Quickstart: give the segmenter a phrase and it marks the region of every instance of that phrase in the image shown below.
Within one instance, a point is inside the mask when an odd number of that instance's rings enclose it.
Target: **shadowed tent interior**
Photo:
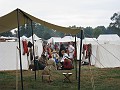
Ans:
[[[17,16],[17,10],[19,13],[19,22],[20,26],[28,23],[27,20],[28,19],[29,19],[37,23],[41,23],[40,24],[54,30],[68,34],[76,35],[76,34],[80,32],[80,29],[73,29],[60,26],[52,24],[37,18],[19,9],[17,9],[13,11],[8,14],[4,15],[5,16],[0,17],[0,33],[9,31],[13,29],[18,27]]]

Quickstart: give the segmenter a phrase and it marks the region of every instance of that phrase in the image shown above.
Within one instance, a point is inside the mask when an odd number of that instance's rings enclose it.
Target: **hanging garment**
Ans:
[[[27,52],[28,53],[27,41],[22,41],[23,47],[23,54],[24,56]]]
[[[28,45],[28,46],[30,49],[33,45],[29,40]]]
[[[35,44],[34,49],[35,56],[38,56],[38,46],[36,45]]]

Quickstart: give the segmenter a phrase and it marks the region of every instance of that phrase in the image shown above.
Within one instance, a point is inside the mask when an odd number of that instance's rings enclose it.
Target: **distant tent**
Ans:
[[[75,37],[70,36],[66,36],[62,38],[60,37],[52,37],[49,39],[48,40],[49,43],[62,42],[75,42]],[[76,41],[79,41],[79,39],[78,37]]]
[[[55,44],[55,42],[62,42],[62,38],[60,37],[50,37],[52,38],[48,39],[48,43],[52,43]]]
[[[89,44],[96,45],[97,43],[97,39],[95,38],[84,38],[83,40],[83,44]]]
[[[75,42],[75,37],[69,36],[63,36],[65,37],[61,38],[61,42]],[[80,41],[80,39],[76,37],[76,41]]]
[[[97,45],[96,54],[95,66],[101,68],[105,68],[116,67],[120,67],[120,37],[116,34],[106,34],[108,35],[104,34],[102,35],[101,35],[97,38],[99,45]]]
[[[83,44],[91,44],[92,46],[91,50],[92,48],[92,53],[90,61],[91,65],[95,65],[95,59],[97,46],[98,45],[97,40],[96,38],[84,38],[83,40]],[[84,61],[88,62],[88,58],[84,60]]]
[[[35,34],[33,34],[33,39],[36,40],[41,40],[41,38],[40,38]],[[27,39],[30,41],[32,41],[32,36],[31,36]]]
[[[96,39],[98,40],[109,41],[113,41],[120,40],[120,37],[116,34],[103,34],[99,35],[100,36]]]
[[[20,37],[21,40],[25,39],[23,40],[27,39],[25,40],[29,39],[27,37],[23,35],[24,36]]]
[[[101,34],[103,35],[99,35],[99,37],[97,39],[100,44],[119,44],[120,46],[120,37],[116,34]]]

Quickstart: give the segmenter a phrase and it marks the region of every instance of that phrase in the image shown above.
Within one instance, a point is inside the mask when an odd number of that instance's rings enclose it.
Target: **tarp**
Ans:
[[[73,34],[74,35],[80,32],[80,29],[73,29],[60,26],[52,24],[37,18],[19,9],[17,9],[4,16],[0,17],[0,33],[9,31],[13,29],[18,27],[18,23],[17,14],[18,12],[19,20],[19,24],[20,26],[25,24],[28,23],[28,18],[37,23],[41,23],[40,24],[54,30],[62,32],[68,34]]]

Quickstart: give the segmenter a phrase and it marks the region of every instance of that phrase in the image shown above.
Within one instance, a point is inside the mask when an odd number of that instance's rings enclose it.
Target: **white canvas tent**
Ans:
[[[49,43],[62,42],[75,42],[75,37],[69,36],[64,36],[63,38],[59,37],[52,37],[49,39],[48,40]],[[81,39],[77,38],[76,37],[76,41],[79,41]]]
[[[40,38],[35,34],[33,34],[33,39],[36,40],[41,40],[41,38]],[[32,42],[32,36],[30,36],[27,40]]]
[[[116,67],[120,67],[120,45],[107,44],[103,44],[101,48],[101,46],[97,46],[96,55],[95,66],[101,68],[110,68],[113,67],[111,68]]]
[[[62,38],[62,42],[75,42],[75,37],[70,36],[66,36]],[[80,39],[76,37],[76,41],[80,41]]]
[[[95,59],[96,54],[97,46],[98,45],[97,40],[96,38],[84,38],[83,40],[83,44],[91,44],[92,46],[92,54],[90,59],[91,65],[95,65],[95,61],[96,57]],[[88,62],[88,59],[84,60],[84,61]]]
[[[42,42],[43,44],[42,40],[39,40],[35,41],[35,56],[39,56],[40,57],[43,51],[43,49]]]
[[[18,45],[18,42],[0,42],[0,71],[7,70],[15,70],[20,69],[19,56],[19,50],[17,49]],[[23,49],[22,40],[27,40],[29,39],[25,36],[21,36],[23,37],[20,37],[21,43],[21,52],[22,60],[21,58],[22,62],[22,69],[24,70],[28,70],[29,66],[29,61],[30,63],[29,58],[27,58],[27,54],[23,55]],[[36,40],[35,43],[35,56],[41,56],[43,49],[42,44],[42,40]]]
[[[93,39],[95,40],[92,40],[92,38],[83,39],[83,44],[87,44],[91,43],[92,45],[92,50],[91,61],[91,65],[95,65],[96,67],[103,68],[107,68],[120,67],[120,44],[118,44],[119,39],[120,40],[119,36],[115,35],[103,35],[99,37],[97,41],[94,37]],[[108,41],[110,43],[105,43]],[[79,55],[79,51],[77,54]],[[86,61],[88,61],[87,59]],[[78,58],[79,60],[79,57]]]
[[[55,44],[55,42],[62,42],[62,38],[60,37],[50,37],[52,38],[48,39],[48,43],[52,43]]]
[[[35,51],[34,49],[35,53],[35,56],[39,56],[40,57],[43,51],[43,46],[42,45],[43,41],[40,39],[42,38],[40,38],[35,34],[33,34],[34,43],[34,47]],[[26,40],[28,42],[29,40],[32,44],[32,37],[31,35],[28,39],[26,36],[22,36],[21,39],[22,40]]]
[[[27,37],[23,35],[23,36],[19,38],[22,40],[28,40],[28,38]]]
[[[119,40],[120,42],[120,37],[116,34],[103,34],[105,35],[100,35],[97,39],[98,44],[97,42],[97,44],[93,44],[92,47],[92,52],[93,50],[92,54],[93,54],[91,57],[91,61],[92,65],[95,65],[96,67],[103,68],[120,67],[120,53],[119,49],[120,47]]]
[[[7,70],[15,70],[20,69],[19,60],[19,53],[17,52],[19,52],[17,48],[18,44],[17,42],[0,42],[0,71]],[[23,70],[28,70],[28,66],[27,55],[25,54],[26,55],[21,55],[22,57],[22,66]]]
[[[103,35],[99,35],[99,37],[97,39],[100,44],[116,44],[120,45],[120,37],[116,34],[101,34]]]
[[[97,39],[95,38],[84,38],[83,40],[83,44],[89,44],[96,45],[97,43]]]

